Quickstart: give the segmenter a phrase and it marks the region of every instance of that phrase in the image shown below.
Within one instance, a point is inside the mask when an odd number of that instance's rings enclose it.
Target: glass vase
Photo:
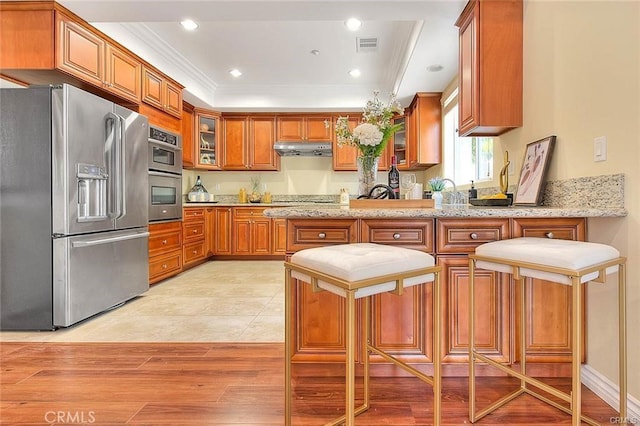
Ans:
[[[442,207],[443,199],[443,195],[441,191],[434,191],[432,195],[432,199],[434,200],[434,208],[439,209],[443,208]]]
[[[379,157],[369,156],[357,156],[357,167],[359,187],[358,190],[358,195],[368,195],[373,187],[375,186],[376,182],[379,161]]]

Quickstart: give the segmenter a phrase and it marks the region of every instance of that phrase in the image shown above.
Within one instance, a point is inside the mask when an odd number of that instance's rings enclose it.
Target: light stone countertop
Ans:
[[[272,208],[265,210],[264,215],[273,218],[416,218],[472,218],[495,217],[507,218],[514,217],[538,217],[543,218],[566,217],[623,217],[628,214],[625,208],[565,208],[543,207],[485,207],[445,205],[442,209],[421,208],[385,209],[358,209],[337,205],[320,205],[315,204],[290,207]]]

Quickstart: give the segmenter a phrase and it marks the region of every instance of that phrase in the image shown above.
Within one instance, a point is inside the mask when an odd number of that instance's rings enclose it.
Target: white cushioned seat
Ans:
[[[530,237],[523,237],[492,242],[480,245],[475,250],[476,255],[498,258],[507,261],[525,262],[572,270],[579,270],[597,265],[617,258],[621,255],[618,250],[610,246],[602,244],[587,242]],[[557,273],[547,272],[521,267],[519,273],[523,276],[551,281],[567,285],[572,284],[569,276]],[[477,267],[502,272],[511,273],[513,269],[508,265],[496,263],[484,260],[477,260]],[[584,275],[581,279],[581,284],[598,278],[599,271]],[[615,273],[618,269],[618,265],[607,268],[606,274]]]
[[[429,254],[415,250],[371,243],[356,243],[350,244],[326,246],[299,251],[292,255],[290,262],[349,282],[354,282],[394,274],[401,274],[411,271],[435,266],[435,259]],[[396,280],[356,289],[355,298],[360,298],[375,294],[394,290],[396,286]],[[434,274],[430,273],[403,279],[403,288],[427,282],[434,281]],[[318,278],[318,287],[343,297],[346,295],[345,289],[322,280]],[[305,282],[311,282],[311,277],[301,272],[293,270],[291,276]]]

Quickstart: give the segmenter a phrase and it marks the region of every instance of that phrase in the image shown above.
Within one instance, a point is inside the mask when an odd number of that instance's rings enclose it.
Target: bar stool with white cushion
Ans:
[[[523,393],[527,393],[555,407],[572,415],[572,425],[577,426],[583,421],[595,425],[600,425],[594,420],[581,414],[580,348],[584,333],[582,326],[581,284],[591,281],[605,283],[607,274],[618,272],[619,332],[620,418],[626,418],[627,381],[626,376],[626,334],[625,271],[626,259],[614,248],[608,245],[586,242],[527,237],[492,242],[477,246],[475,253],[469,256],[470,287],[469,292],[469,417],[472,423],[485,416]],[[572,386],[569,394],[526,375],[526,358],[525,276],[572,286],[572,325]],[[475,351],[474,338],[474,280],[476,268],[511,273],[520,286],[520,336],[519,347],[521,364],[519,373]],[[509,375],[520,379],[520,388],[477,412],[475,405],[475,365],[476,361],[482,361],[499,369]],[[568,403],[569,407],[551,400],[526,385],[532,385]]]
[[[439,332],[440,326],[439,277],[440,267],[435,265],[434,257],[424,252],[398,247],[368,243],[349,244],[325,246],[297,251],[285,265],[285,359],[285,425],[291,425],[291,365],[292,351],[290,337],[292,331],[291,278],[312,284],[314,291],[329,291],[346,299],[346,388],[345,415],[327,424],[334,425],[344,423],[349,426],[354,424],[356,416],[369,409],[369,351],[374,352],[433,386],[434,398],[433,408],[434,424],[440,425],[440,339]],[[401,295],[404,288],[433,281],[433,376],[428,376],[370,344],[369,340],[370,296],[385,292]],[[355,409],[355,381],[356,311],[355,300],[365,298],[363,353],[364,375],[364,398],[363,405]]]

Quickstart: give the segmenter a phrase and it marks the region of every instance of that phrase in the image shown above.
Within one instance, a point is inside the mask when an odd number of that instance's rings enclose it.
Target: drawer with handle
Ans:
[[[466,254],[474,252],[476,247],[482,244],[493,241],[510,238],[509,225],[509,219],[438,219],[436,223],[436,249],[437,253],[449,253]]]
[[[395,221],[371,219],[366,219],[361,221],[360,236],[360,241],[380,244],[395,245],[427,252],[432,253],[434,249],[434,220],[430,219],[394,220]]]
[[[188,222],[186,221],[191,221],[204,220],[205,214],[205,208],[185,208],[183,211],[183,221]]]
[[[184,264],[189,264],[189,263],[203,259],[206,257],[205,244],[204,242],[195,242],[197,243],[185,244],[183,247],[183,252]]]
[[[308,248],[334,244],[341,244],[354,243],[358,241],[357,219],[320,219],[312,221],[301,219],[289,219],[287,222],[287,252],[294,252]]]
[[[205,222],[193,222],[195,223],[183,222],[183,236],[185,242],[202,240],[204,238],[205,226]]]
[[[520,237],[532,237],[581,241],[585,241],[586,235],[586,219],[582,218],[556,218],[543,220],[527,218],[518,218],[513,220],[513,230],[512,234],[513,238]]]
[[[157,256],[150,260],[149,265],[149,280],[151,284],[171,275],[174,275],[182,270],[182,254],[180,249],[164,256]]]
[[[180,230],[158,234],[151,234],[149,238],[149,255],[152,256],[163,253],[173,250],[181,248],[181,236],[182,234]]]

